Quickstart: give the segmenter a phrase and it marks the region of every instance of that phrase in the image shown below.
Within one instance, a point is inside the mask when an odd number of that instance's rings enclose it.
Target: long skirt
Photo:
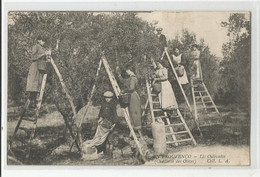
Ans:
[[[194,77],[197,79],[201,79],[201,68],[200,61],[199,60],[195,60],[193,64],[195,69],[195,72]]]
[[[182,84],[183,85],[189,83],[187,76],[186,69],[185,71],[184,66],[181,66],[184,70],[183,76],[179,77],[178,78],[178,79],[181,85]]]
[[[161,104],[161,108],[165,110],[174,109],[178,108],[178,105],[176,101],[176,98],[171,85],[169,81],[168,80],[166,81],[162,81],[161,84],[161,91],[159,95],[160,102]]]
[[[140,98],[136,91],[132,92],[134,93],[131,93],[130,99],[130,103],[128,108],[131,121],[132,124],[134,129],[136,130],[140,130],[141,128],[141,107]]]
[[[27,79],[26,91],[31,92],[40,92],[41,85],[43,77],[43,74],[38,70],[37,61],[34,61],[31,65],[29,69],[29,71]]]

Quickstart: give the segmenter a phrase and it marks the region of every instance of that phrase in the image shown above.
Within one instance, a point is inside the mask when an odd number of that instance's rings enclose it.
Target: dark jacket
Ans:
[[[111,121],[113,124],[117,122],[118,121],[118,117],[116,109],[116,105],[117,105],[115,101],[113,99],[109,102],[104,101],[99,112],[99,114],[98,118],[102,117],[103,119],[107,119]]]
[[[165,35],[161,34],[159,37],[159,41],[161,49],[162,48],[167,47],[167,41]]]
[[[32,48],[32,55],[30,59],[32,61],[33,61],[29,69],[29,71],[27,79],[26,91],[31,92],[40,92],[40,91],[43,75],[44,74],[39,71],[39,63],[37,63],[41,60],[45,60],[45,54],[46,50],[41,45],[37,44]]]

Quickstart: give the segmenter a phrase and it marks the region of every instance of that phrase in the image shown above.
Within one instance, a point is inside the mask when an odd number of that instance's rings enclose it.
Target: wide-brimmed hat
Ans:
[[[114,95],[111,91],[107,91],[104,93],[104,97],[108,98],[112,98]]]
[[[164,29],[160,27],[159,27],[155,30],[158,31],[162,31]]]

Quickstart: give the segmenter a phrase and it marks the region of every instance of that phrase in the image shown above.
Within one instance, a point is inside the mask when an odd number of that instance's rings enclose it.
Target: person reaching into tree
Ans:
[[[174,54],[172,55],[174,66],[178,76],[178,81],[179,79],[180,84],[184,85],[189,83],[187,76],[186,70],[185,69],[183,65],[182,53],[180,53],[179,49],[176,47],[174,51]]]
[[[168,80],[168,70],[159,62],[153,62],[154,67],[156,70],[155,69],[154,79],[156,83],[160,83],[161,87],[161,90],[159,94],[159,98],[161,107],[162,110],[167,111],[168,111],[179,108],[178,107],[178,105],[176,101],[176,98],[171,85],[169,81]]]
[[[140,98],[137,92],[138,82],[137,78],[135,74],[132,70],[131,67],[127,67],[126,70],[128,77],[127,79],[124,79],[119,71],[120,70],[118,66],[117,68],[116,68],[119,80],[125,85],[126,89],[124,92],[128,93],[130,95],[129,98],[129,104],[128,108],[132,125],[133,125],[133,128],[139,132],[140,136],[142,136],[141,129],[141,105]]]
[[[47,55],[49,55],[51,54],[50,50],[47,50],[44,46],[46,40],[40,36],[37,39],[37,44],[33,46],[32,50],[32,54],[30,59],[32,62],[31,67],[30,65],[28,76],[27,78],[26,91],[29,92],[29,98],[31,102],[31,107],[34,108],[36,107],[36,98],[38,93],[40,92],[43,75],[45,72],[46,74],[47,64],[46,66],[47,59]]]
[[[184,66],[184,61],[182,56],[184,56],[180,52],[179,48],[176,47],[174,50],[174,54],[172,55],[172,59],[175,70],[177,74],[179,83],[181,84],[184,90],[186,95],[189,95],[190,93],[189,85],[189,81],[188,79],[186,70]],[[178,97],[178,101],[182,100],[183,96]],[[183,95],[182,94],[180,91],[180,90],[178,86],[179,93],[178,91],[179,94],[176,95]],[[178,85],[177,83],[174,84]]]

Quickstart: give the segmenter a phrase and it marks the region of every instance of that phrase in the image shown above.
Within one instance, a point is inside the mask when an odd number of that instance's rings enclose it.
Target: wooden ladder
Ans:
[[[187,142],[191,142],[195,145],[197,145],[196,141],[190,131],[181,113],[178,108],[173,110],[169,112],[169,111],[166,112],[161,109],[161,102],[159,98],[158,94],[152,93],[152,89],[147,79],[146,78],[146,83],[148,99],[149,105],[150,113],[152,117],[153,121],[163,121],[165,125],[166,137],[166,143],[169,144],[173,144],[177,146],[181,143]]]
[[[31,118],[31,116],[26,116],[26,114],[29,110],[30,100],[28,98],[25,104],[20,113],[18,122],[15,129],[13,134],[10,140],[8,148],[11,150],[13,141],[15,138],[17,134],[18,130],[23,130],[27,133],[28,131],[29,135],[29,138],[26,144],[30,145],[31,142],[34,137],[35,139],[35,134],[37,126],[37,122],[38,120],[44,92],[47,78],[47,74],[44,74],[42,80],[40,92],[37,99],[37,104],[36,109],[32,110],[35,114],[34,118]],[[52,65],[60,81],[62,87],[70,103],[74,115],[74,119],[75,119],[76,113],[75,107],[73,103],[72,97],[70,95],[66,86],[58,69],[53,59],[49,55],[50,62]],[[64,118],[65,123],[73,140],[72,146],[74,143],[80,153],[81,149],[81,148],[79,144],[77,136],[75,135],[69,122]],[[21,127],[21,124],[23,121],[33,123],[32,128],[32,130],[29,129],[31,128]],[[30,152],[30,147],[27,147],[26,154],[26,158],[29,158]]]
[[[166,48],[163,52],[162,56],[161,57],[161,61],[164,57],[164,55],[166,55],[171,68],[176,79],[180,89],[181,89],[182,94],[185,100],[187,106],[191,114],[192,114],[192,109],[190,105],[186,95],[182,86],[182,84],[180,84],[178,75],[177,74],[174,67],[170,57],[167,51],[167,50]]]
[[[109,77],[109,79],[114,90],[114,92],[117,98],[117,100],[119,96],[121,91],[119,86],[117,82],[109,65],[107,61],[107,60],[103,54],[101,58],[101,59],[104,65],[106,71]],[[146,159],[141,147],[140,143],[137,138],[131,123],[129,113],[128,108],[121,108],[124,114],[125,119],[132,135],[136,144],[138,150],[141,155],[142,158],[145,162],[146,160]]]
[[[13,134],[9,144],[9,145],[11,149],[12,145],[14,138],[15,138],[18,131],[18,130],[22,130],[29,134],[29,138],[26,144],[30,144],[32,140],[35,136],[36,129],[37,127],[37,122],[39,117],[40,107],[41,109],[42,100],[44,92],[46,82],[47,78],[47,74],[44,74],[43,77],[41,85],[40,93],[38,95],[36,108],[32,110],[33,112],[34,110],[35,114],[34,118],[29,117],[31,116],[26,116],[26,112],[28,112],[29,111],[30,99],[27,99],[26,103],[25,104],[20,113],[19,119]],[[21,123],[25,121],[26,123],[27,121],[26,125],[31,124],[31,128],[25,127],[21,127]],[[27,159],[29,156],[30,152],[30,148],[27,148],[26,157]]]
[[[214,102],[210,94],[209,93],[207,88],[204,83],[202,79],[191,79],[191,85],[192,93],[194,108],[195,121],[198,122],[199,126],[201,127],[210,126],[218,124],[222,124],[221,121],[222,120],[221,115]]]

